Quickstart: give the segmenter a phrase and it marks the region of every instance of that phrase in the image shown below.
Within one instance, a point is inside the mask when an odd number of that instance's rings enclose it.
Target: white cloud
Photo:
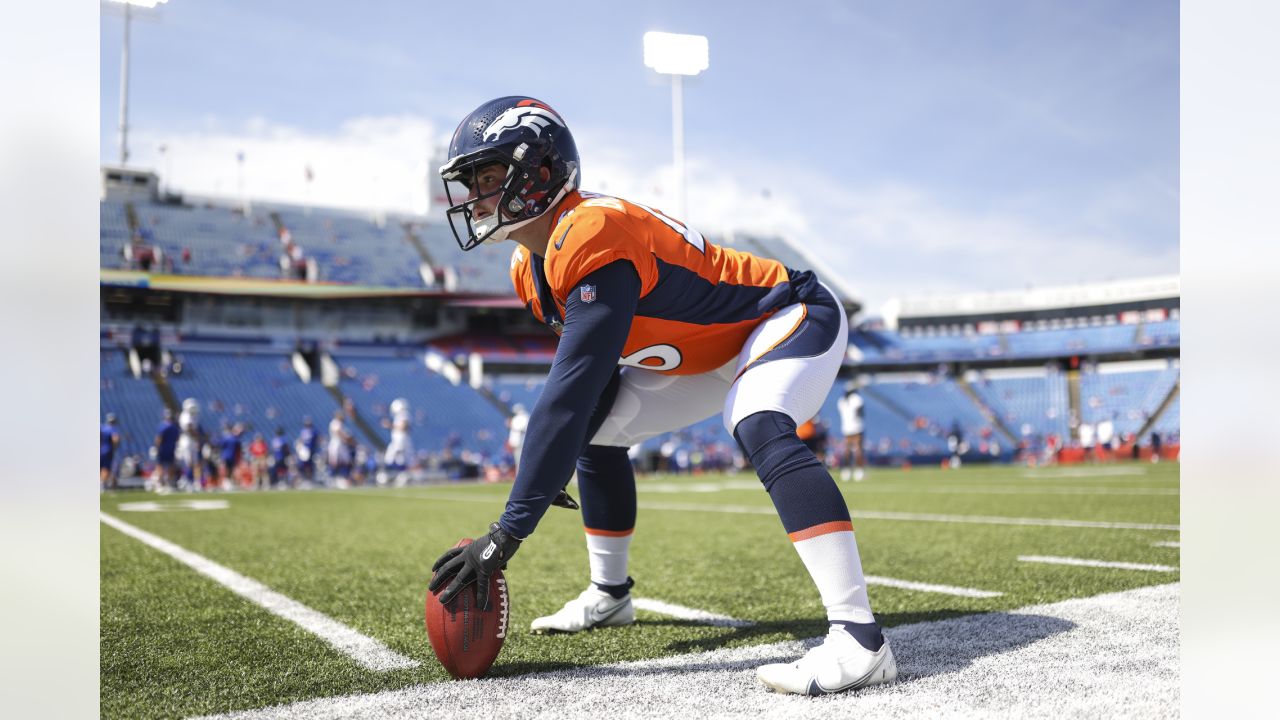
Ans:
[[[1143,198],[1107,192],[1108,201],[1081,209],[1080,220],[1068,226],[1029,210],[984,211],[956,205],[943,196],[919,187],[891,184],[851,187],[844,181],[792,169],[783,172],[746,162],[737,167],[695,154],[688,159],[690,223],[708,235],[730,230],[782,234],[797,241],[848,281],[872,313],[892,297],[1056,285],[1178,272],[1176,236],[1153,253],[1123,234],[1123,216],[1143,213]],[[357,209],[425,213],[428,203],[427,182],[437,189],[432,150],[447,139],[432,121],[414,116],[352,118],[333,133],[313,133],[255,118],[236,131],[215,122],[198,131],[164,136],[139,134],[134,143],[137,164],[166,171],[157,146],[168,144],[175,189],[191,194],[237,198],[237,152],[245,151],[245,193],[252,199]],[[669,149],[650,139],[623,138],[589,128],[574,129],[584,160],[585,189],[605,192],[678,214]],[[303,169],[309,164],[316,176],[308,192]],[[1055,204],[1039,200],[1023,207]]]
[[[429,162],[433,147],[439,143],[436,126],[428,120],[414,116],[354,117],[332,133],[315,133],[253,117],[239,129],[220,128],[218,123],[208,123],[204,130],[168,134],[139,132],[130,142],[134,149],[132,165],[155,168],[173,189],[186,194],[238,199],[241,189],[237,153],[244,152],[243,192],[249,199],[356,209],[382,210],[420,214],[428,211],[428,181],[436,179]],[[315,178],[308,184],[305,173],[309,166]],[[160,145],[168,147],[165,155],[159,151]]]

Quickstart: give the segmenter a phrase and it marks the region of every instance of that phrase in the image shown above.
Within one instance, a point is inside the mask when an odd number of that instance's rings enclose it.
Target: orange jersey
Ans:
[[[620,259],[633,265],[641,282],[640,300],[619,363],[670,374],[695,374],[717,369],[736,357],[756,326],[782,307],[797,302],[797,286],[815,287],[812,273],[791,271],[775,260],[717,246],[692,229],[654,209],[612,197],[574,192],[555,210],[560,213],[541,263],[521,246],[512,255],[511,276],[517,294],[534,315],[559,333],[569,293],[594,294],[594,288],[579,283],[590,273]]]

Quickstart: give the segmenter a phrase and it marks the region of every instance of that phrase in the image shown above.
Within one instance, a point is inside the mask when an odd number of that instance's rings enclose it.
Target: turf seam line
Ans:
[[[1018,556],[1018,561],[1076,566],[1162,572],[1177,572],[1178,568],[1173,566],[1087,559],[1052,556],[1025,556]]]
[[[275,615],[290,621],[321,639],[369,670],[386,671],[413,668],[419,665],[418,661],[398,654],[375,639],[364,635],[344,624],[269,588],[265,585],[173,543],[104,513],[100,513],[101,522],[171,557]]]

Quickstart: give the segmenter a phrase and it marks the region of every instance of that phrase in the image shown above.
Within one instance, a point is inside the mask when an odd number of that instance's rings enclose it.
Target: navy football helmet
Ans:
[[[567,194],[580,186],[578,153],[574,139],[560,115],[539,100],[522,96],[507,96],[487,102],[465,117],[456,130],[449,145],[447,162],[440,168],[449,204],[447,216],[460,247],[466,252],[486,241],[504,241],[511,230],[522,226],[551,209]],[[479,169],[498,162],[506,168],[506,177],[498,189],[471,198]],[[477,203],[487,200],[498,194],[497,213],[477,220],[473,212]],[[544,181],[541,168],[549,170],[549,177]]]

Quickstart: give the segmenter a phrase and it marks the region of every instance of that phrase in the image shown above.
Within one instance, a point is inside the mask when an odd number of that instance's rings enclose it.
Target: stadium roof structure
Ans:
[[[979,292],[948,295],[928,295],[890,299],[881,312],[887,326],[896,327],[900,319],[992,316],[1079,307],[1094,307],[1180,298],[1180,276],[1170,275],[1096,283],[989,292]]]

